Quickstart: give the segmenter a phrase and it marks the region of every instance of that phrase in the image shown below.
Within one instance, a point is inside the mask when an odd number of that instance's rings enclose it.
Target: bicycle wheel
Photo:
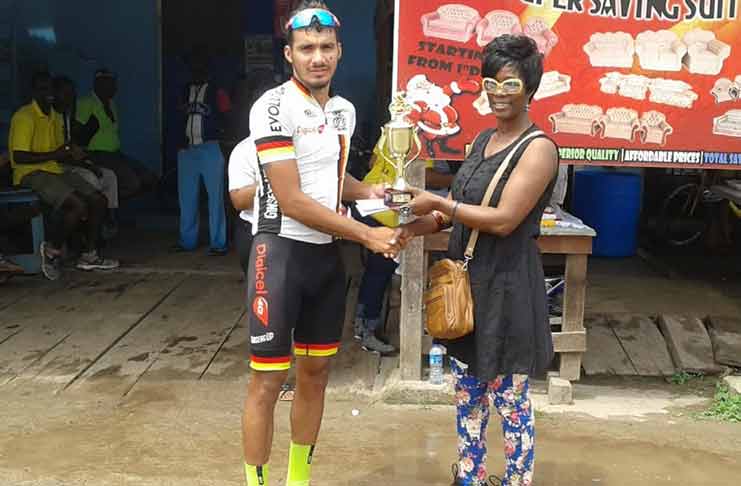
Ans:
[[[707,212],[704,204],[701,185],[693,182],[676,188],[664,199],[659,220],[659,233],[664,241],[673,246],[685,246],[695,242],[704,234],[708,226]]]

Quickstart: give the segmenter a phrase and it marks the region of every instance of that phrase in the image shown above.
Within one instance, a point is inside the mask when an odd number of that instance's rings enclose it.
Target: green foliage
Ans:
[[[700,417],[713,419],[730,422],[741,423],[741,395],[733,395],[726,384],[719,382],[716,388],[716,392],[714,398],[713,403],[710,408],[701,414]]]
[[[704,379],[704,375],[701,373],[694,373],[682,371],[676,373],[669,378],[669,382],[676,385],[684,385],[695,379]]]

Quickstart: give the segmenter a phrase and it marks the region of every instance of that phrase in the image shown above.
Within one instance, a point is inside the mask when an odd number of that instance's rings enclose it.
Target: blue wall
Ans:
[[[344,52],[333,86],[337,93],[350,100],[355,105],[358,115],[358,131],[363,131],[363,135],[375,137],[375,133],[371,134],[363,126],[374,127],[375,117],[376,75],[376,57],[374,23],[376,0],[330,0],[326,3],[342,22],[341,36]],[[246,9],[245,34],[271,33],[273,25],[271,3],[267,3],[260,8]],[[282,52],[278,51],[276,55],[282,58]]]
[[[376,51],[374,23],[376,0],[331,0],[326,3],[342,22],[341,37],[344,53],[335,80],[334,86],[338,93],[352,101],[356,108],[358,116],[358,131],[363,130],[363,136],[375,138],[377,134],[366,132],[374,125],[375,119],[376,77]],[[364,129],[364,125],[369,128]]]
[[[18,47],[21,93],[28,93],[28,81],[32,71],[46,64],[54,74],[65,74],[76,82],[80,95],[90,93],[94,71],[102,66],[117,72],[119,79],[119,93],[116,99],[119,109],[123,150],[155,170],[160,171],[161,161],[159,107],[160,90],[159,31],[155,0],[22,0],[17,3],[16,27],[18,34]]]

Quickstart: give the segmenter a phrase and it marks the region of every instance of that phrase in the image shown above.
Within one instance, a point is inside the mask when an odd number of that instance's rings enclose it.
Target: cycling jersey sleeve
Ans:
[[[356,112],[354,107],[355,106],[350,103],[348,103],[351,109],[350,109],[349,132],[348,137],[352,138],[356,129],[357,119]]]
[[[279,90],[272,90],[263,95],[254,105],[250,113],[250,133],[255,142],[260,165],[286,160],[295,159],[296,155],[293,142],[294,125],[290,118],[289,108],[285,103],[285,99]]]
[[[238,190],[251,185],[256,184],[257,180],[256,170],[257,166],[255,150],[255,146],[250,139],[246,139],[238,144],[232,152],[230,156],[228,168],[228,191]]]

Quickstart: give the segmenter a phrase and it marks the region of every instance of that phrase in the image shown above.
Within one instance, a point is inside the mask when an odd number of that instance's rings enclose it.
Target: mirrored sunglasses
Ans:
[[[296,30],[310,27],[314,25],[319,25],[323,27],[335,28],[339,28],[341,24],[335,15],[328,11],[329,10],[313,8],[314,9],[306,9],[299,12],[289,19],[285,26],[285,30]]]
[[[489,93],[495,94],[501,90],[502,93],[509,95],[513,95],[520,94],[524,88],[524,84],[520,78],[512,78],[499,82],[492,78],[483,78],[482,82],[484,90]]]

